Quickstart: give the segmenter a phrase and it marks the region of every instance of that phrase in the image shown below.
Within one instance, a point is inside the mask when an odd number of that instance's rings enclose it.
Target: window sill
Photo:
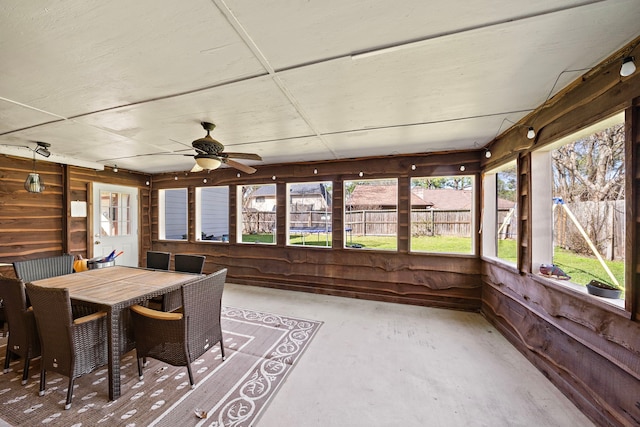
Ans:
[[[621,299],[613,299],[600,297],[589,294],[585,286],[577,284],[564,280],[559,280],[547,277],[537,274],[527,274],[527,276],[538,283],[571,296],[574,296],[584,301],[604,309],[612,313],[618,314],[630,319],[631,315],[625,308],[625,300]]]

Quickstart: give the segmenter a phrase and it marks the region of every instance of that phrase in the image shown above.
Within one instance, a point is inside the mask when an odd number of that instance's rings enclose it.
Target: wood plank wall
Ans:
[[[210,272],[222,267],[229,268],[228,277],[230,282],[327,294],[413,304],[446,307],[465,310],[480,310],[480,261],[478,256],[452,256],[409,253],[409,218],[410,177],[429,176],[474,175],[479,179],[480,151],[464,153],[445,153],[417,156],[401,156],[343,161],[308,163],[260,167],[254,175],[238,177],[235,170],[221,169],[208,173],[154,175],[152,197],[153,249],[175,253],[199,253],[207,256],[205,271]],[[398,252],[344,248],[342,233],[333,233],[332,249],[294,246],[286,246],[286,184],[330,180],[333,184],[333,199],[332,226],[334,230],[343,230],[343,181],[358,179],[358,171],[364,171],[363,179],[398,177],[399,193]],[[236,190],[238,185],[277,184],[277,245],[236,244]],[[230,185],[230,243],[195,242],[195,186]],[[188,188],[189,202],[189,241],[183,242],[157,240],[157,190],[164,188]],[[465,173],[458,170],[463,163],[466,168]]]
[[[92,255],[90,227],[91,203],[88,203],[88,218],[71,218],[70,201],[90,201],[91,182],[98,182],[137,187],[140,195],[140,249],[141,253],[151,248],[150,196],[150,176],[121,170],[114,174],[110,168],[100,171],[40,161],[36,163],[37,171],[43,179],[46,187],[44,192],[39,194],[28,193],[24,188],[24,182],[28,173],[32,171],[33,160],[10,156],[0,155],[0,263],[4,263],[41,257],[55,256],[65,253],[79,254],[86,258]],[[0,267],[0,274],[13,275],[12,267]]]
[[[640,177],[638,164],[640,157],[640,72],[623,79],[618,74],[623,54],[618,52],[617,60],[609,60],[568,89],[559,94],[522,121],[523,125],[533,122],[537,132],[536,140],[530,141],[523,136],[526,126],[514,127],[492,143],[493,157],[482,166],[487,170],[517,157],[519,169],[519,261],[517,268],[483,258],[482,271],[483,279],[482,312],[505,336],[598,426],[640,426],[640,262],[637,246],[640,239]],[[625,311],[588,294],[577,292],[533,273],[530,247],[531,237],[531,203],[528,194],[531,183],[531,152],[585,126],[625,109],[628,118],[626,130],[627,145],[626,202],[627,228],[625,278],[628,294]],[[636,46],[634,53],[637,59],[640,55]]]

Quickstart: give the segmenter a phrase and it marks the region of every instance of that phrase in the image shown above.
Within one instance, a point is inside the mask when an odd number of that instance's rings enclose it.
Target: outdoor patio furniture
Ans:
[[[16,277],[20,279],[25,283],[47,278],[69,274],[73,273],[74,256],[69,254],[65,254],[60,256],[40,258],[22,261],[16,261],[12,263],[15,271]]]
[[[169,252],[147,251],[147,256],[146,267],[159,270],[169,270],[170,259],[172,254]]]
[[[41,343],[42,349],[40,383],[40,396],[44,395],[46,382],[46,371],[53,371],[69,377],[68,388],[65,409],[70,409],[73,393],[73,384],[75,379],[94,370],[99,367],[107,364],[108,359],[107,346],[107,313],[102,311],[73,320],[68,288],[51,288],[37,286],[31,283],[26,283],[26,289],[32,303]]]
[[[33,311],[28,308],[24,284],[21,280],[4,277],[0,277],[0,297],[4,302],[6,319],[8,323],[9,336],[7,342],[4,369],[4,374],[9,371],[10,363],[12,359],[12,355],[16,355],[24,359],[24,363],[22,379],[22,385],[26,384],[28,379],[29,364],[32,359],[40,356],[40,341]]]
[[[198,274],[202,274],[206,258],[207,257],[201,255],[181,254],[175,254],[175,271],[177,271]],[[169,293],[163,296],[161,304],[161,309],[166,312],[173,311],[180,307],[182,304],[181,290],[177,290]]]
[[[217,272],[181,286],[183,305],[180,312],[173,312],[169,313],[150,309],[139,305],[135,305],[131,307],[138,362],[139,376],[143,378],[143,358],[151,357],[175,366],[187,366],[190,383],[193,387],[194,382],[190,364],[216,344],[220,343],[221,353],[224,361],[224,352],[220,319],[222,293],[228,269],[222,269]]]
[[[174,262],[175,266],[175,271],[202,274],[206,258],[206,257],[202,255],[182,254],[176,254]]]

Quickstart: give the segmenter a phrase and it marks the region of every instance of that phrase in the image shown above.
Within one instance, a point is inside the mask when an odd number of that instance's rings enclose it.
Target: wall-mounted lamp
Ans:
[[[275,176],[276,175],[272,176],[272,180],[274,180],[274,181],[278,178]]]
[[[113,169],[112,169],[114,173],[117,173],[119,169],[118,169],[117,165],[114,165]]]
[[[176,174],[174,177],[175,182],[176,181],[178,180],[178,176]]]
[[[207,178],[204,178],[203,180],[203,184],[204,182],[206,185],[207,181]]]
[[[318,172],[317,168],[314,168],[313,173],[315,174],[319,173]]]
[[[240,172],[239,172],[236,174],[237,178],[240,178],[241,176]]]
[[[461,165],[459,169],[459,170],[464,172],[466,169],[467,168],[463,165]]]
[[[48,158],[51,154],[48,148],[50,145],[49,143],[41,142],[36,142],[37,146],[34,150],[34,152]]]
[[[364,174],[363,171],[360,171],[358,175],[360,176],[358,177],[363,177]]]
[[[536,134],[534,128],[530,126],[528,129],[527,133],[527,137],[528,139],[532,139],[535,138]]]
[[[416,170],[416,165],[414,164],[411,165],[411,170]]]
[[[145,183],[148,187],[150,185],[150,181],[147,180]]]
[[[626,77],[632,75],[636,70],[636,66],[634,61],[635,57],[628,56],[623,59],[622,65],[620,70],[620,74],[622,77]]]
[[[492,154],[490,150],[489,149],[485,149],[485,156],[488,160],[492,155]]]

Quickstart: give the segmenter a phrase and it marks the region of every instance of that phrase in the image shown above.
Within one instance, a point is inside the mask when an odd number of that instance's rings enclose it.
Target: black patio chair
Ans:
[[[147,255],[146,266],[148,268],[160,270],[169,270],[171,254],[170,252],[147,251]]]
[[[175,271],[198,274],[202,274],[204,267],[206,257],[201,255],[181,254],[176,254],[174,259]],[[161,309],[166,312],[173,311],[180,307],[182,304],[182,298],[180,290],[177,290],[164,295],[162,299]]]

